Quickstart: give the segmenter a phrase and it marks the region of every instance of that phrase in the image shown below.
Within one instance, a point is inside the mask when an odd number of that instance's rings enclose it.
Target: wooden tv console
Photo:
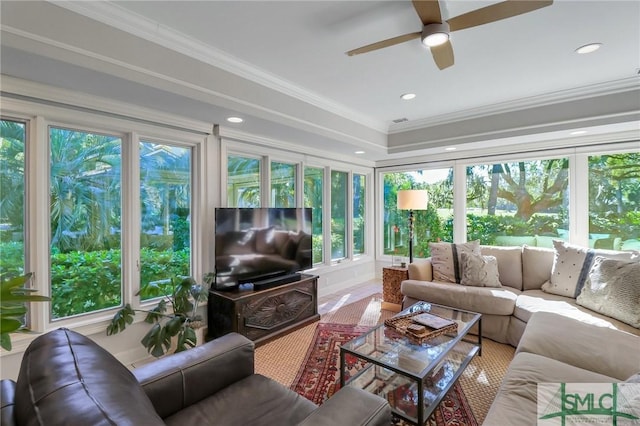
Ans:
[[[317,276],[301,274],[301,280],[262,290],[254,290],[252,285],[244,285],[230,291],[210,291],[208,302],[208,328],[207,341],[231,332],[240,333],[258,344],[262,343],[319,319],[317,304]]]

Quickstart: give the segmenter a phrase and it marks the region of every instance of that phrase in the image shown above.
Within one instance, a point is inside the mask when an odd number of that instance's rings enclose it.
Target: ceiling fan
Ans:
[[[413,5],[423,24],[422,31],[407,34],[381,41],[346,52],[350,56],[365,53],[420,38],[423,44],[429,47],[435,62],[439,69],[444,69],[454,64],[454,58],[452,46],[448,36],[450,32],[461,30],[497,21],[533,11],[551,5],[554,0],[509,0],[487,6],[452,18],[446,21],[442,19],[438,0],[412,0]]]

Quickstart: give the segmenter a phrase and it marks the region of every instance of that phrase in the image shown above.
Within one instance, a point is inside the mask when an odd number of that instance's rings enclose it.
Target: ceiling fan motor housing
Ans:
[[[428,47],[432,47],[440,45],[448,41],[449,39],[449,25],[446,21],[442,23],[434,23],[425,25],[422,32],[421,39],[422,43]]]

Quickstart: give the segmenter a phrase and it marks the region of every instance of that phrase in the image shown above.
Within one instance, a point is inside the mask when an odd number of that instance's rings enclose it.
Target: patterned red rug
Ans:
[[[319,323],[314,336],[303,363],[291,387],[296,392],[317,404],[321,404],[339,389],[339,346],[367,331],[368,327],[341,324],[325,323]],[[478,424],[460,386],[457,382],[425,424],[432,426],[478,426]],[[348,368],[357,368],[357,366],[348,366]]]

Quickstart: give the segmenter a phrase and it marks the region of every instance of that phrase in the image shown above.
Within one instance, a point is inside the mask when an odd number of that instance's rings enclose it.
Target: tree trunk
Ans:
[[[502,169],[501,165],[495,164],[493,166],[491,178],[491,186],[488,203],[488,215],[494,216],[496,209],[498,194],[498,188],[500,176]]]

